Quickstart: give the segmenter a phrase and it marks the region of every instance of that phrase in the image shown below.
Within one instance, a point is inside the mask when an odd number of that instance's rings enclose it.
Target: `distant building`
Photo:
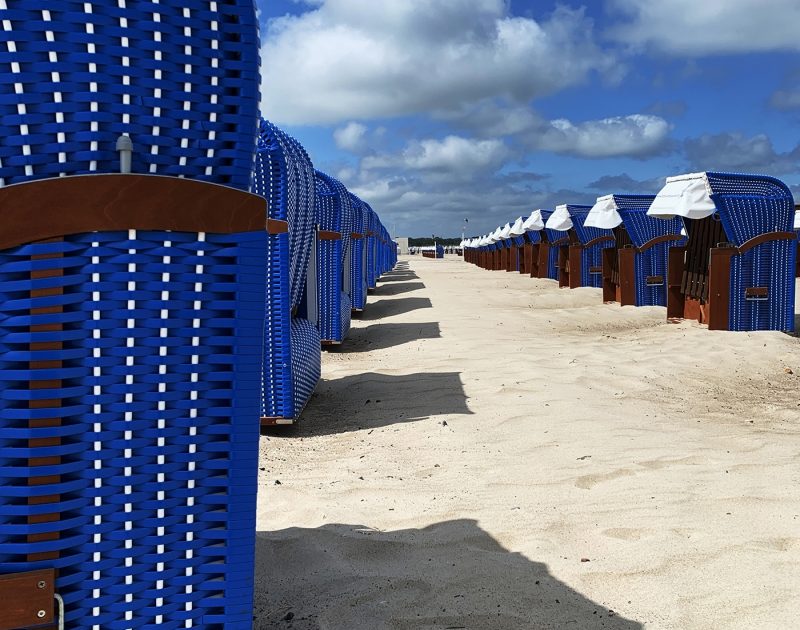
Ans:
[[[394,239],[398,246],[398,254],[405,255],[409,254],[409,237],[398,237]]]

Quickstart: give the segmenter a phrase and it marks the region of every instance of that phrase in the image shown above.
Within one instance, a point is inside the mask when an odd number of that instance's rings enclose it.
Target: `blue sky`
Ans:
[[[460,235],[463,218],[469,217],[468,234],[481,234],[540,207],[587,202],[608,193],[657,192],[666,176],[702,169],[773,173],[791,185],[800,199],[800,67],[798,63],[800,2],[795,0],[598,0],[592,2],[497,0],[258,0],[262,22],[263,115],[291,133],[306,147],[316,167],[336,177],[372,205],[395,236]]]

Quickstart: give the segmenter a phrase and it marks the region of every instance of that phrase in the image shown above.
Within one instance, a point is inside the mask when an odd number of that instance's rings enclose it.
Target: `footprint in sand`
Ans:
[[[605,536],[622,540],[630,541],[639,540],[645,536],[648,530],[636,528],[611,528],[603,531],[602,534]]]
[[[590,489],[597,484],[619,478],[624,477],[632,476],[636,474],[634,471],[627,469],[619,469],[608,473],[604,473],[581,476],[576,480],[575,485],[579,488],[586,489]]]

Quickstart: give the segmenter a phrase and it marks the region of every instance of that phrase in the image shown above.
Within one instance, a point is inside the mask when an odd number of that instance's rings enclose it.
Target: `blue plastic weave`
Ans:
[[[254,0],[118,0],[8,0],[0,4],[0,138],[0,186],[37,179],[79,174],[118,172],[120,163],[115,143],[120,135],[129,135],[134,145],[133,172],[185,177],[248,189],[252,172],[258,118],[260,49]]]
[[[247,629],[252,623],[259,394],[260,339],[264,310],[263,262],[267,236],[262,232],[228,235],[133,231],[74,235],[55,242],[30,244],[0,251],[0,471],[0,574],[50,567],[59,569],[56,587],[66,603],[66,627],[73,629],[204,628]],[[29,562],[27,554],[57,552],[57,559]],[[59,536],[33,542],[28,536],[55,531]],[[55,458],[34,466],[30,458]],[[30,518],[57,513],[57,520]],[[30,440],[48,440],[40,447]]]

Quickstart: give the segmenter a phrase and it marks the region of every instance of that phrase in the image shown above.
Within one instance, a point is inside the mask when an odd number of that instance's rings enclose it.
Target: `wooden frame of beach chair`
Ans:
[[[670,248],[669,256],[667,317],[695,319],[713,330],[773,330],[794,331],[795,270],[797,251],[797,236],[793,229],[794,202],[788,187],[778,179],[762,175],[704,172],[668,178],[667,183],[657,196],[648,212],[652,216],[683,216],[688,234],[687,246]]]

